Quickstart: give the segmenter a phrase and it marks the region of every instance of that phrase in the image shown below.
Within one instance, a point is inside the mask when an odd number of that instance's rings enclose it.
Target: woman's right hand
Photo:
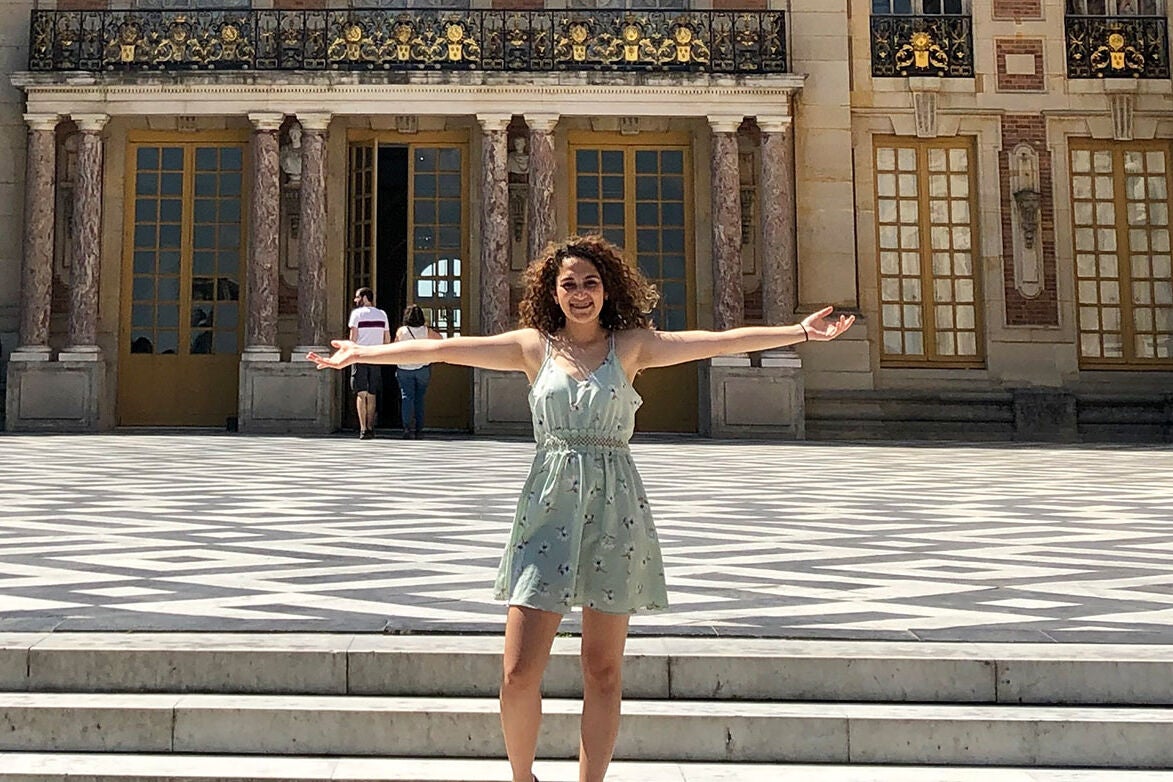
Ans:
[[[358,362],[358,345],[354,342],[347,340],[333,340],[330,345],[335,349],[334,353],[327,357],[313,352],[308,353],[306,358],[314,363],[318,369],[342,369]]]

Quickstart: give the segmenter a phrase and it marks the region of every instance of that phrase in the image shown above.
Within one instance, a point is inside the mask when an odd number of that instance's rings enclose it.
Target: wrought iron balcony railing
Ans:
[[[1168,24],[1166,16],[1093,16],[1067,15],[1066,20],[1066,44],[1067,76],[1071,79],[1114,78],[1168,79],[1170,75],[1168,47]]]
[[[354,9],[340,10],[199,10],[173,11],[135,10],[74,11],[40,10],[31,12],[30,71],[94,71],[300,70],[401,71],[442,70],[467,71],[629,71],[644,72],[783,73],[787,71],[785,17],[781,11],[553,11]]]
[[[871,36],[871,68],[873,77],[929,76],[963,78],[974,76],[972,20],[970,15],[872,15],[870,28]]]

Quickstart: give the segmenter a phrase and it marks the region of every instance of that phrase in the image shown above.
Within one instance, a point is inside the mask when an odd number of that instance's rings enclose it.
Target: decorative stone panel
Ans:
[[[1001,186],[1001,213],[1003,252],[1003,277],[1006,306],[1006,325],[1011,326],[1058,326],[1058,302],[1056,272],[1054,205],[1052,195],[1052,161],[1046,143],[1045,118],[1040,115],[1010,114],[1001,118],[1002,149],[999,155],[999,171]],[[1038,190],[1041,196],[1038,206],[1038,221],[1034,241],[1041,242],[1042,254],[1041,287],[1036,296],[1028,297],[1021,292],[1016,281],[1014,257],[1014,238],[1015,224],[1013,210],[1020,208],[1012,190],[1016,177],[1012,176],[1012,152],[1021,144],[1028,145],[1037,155]]]
[[[1042,39],[997,39],[995,43],[996,65],[996,87],[999,92],[1045,92],[1045,74],[1043,56],[1044,43]]]
[[[1042,0],[992,0],[992,16],[996,20],[1043,19],[1043,13]]]

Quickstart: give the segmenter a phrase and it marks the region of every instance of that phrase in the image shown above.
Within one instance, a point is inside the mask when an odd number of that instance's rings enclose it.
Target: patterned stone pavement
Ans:
[[[735,442],[647,437],[632,445],[653,505],[663,545],[673,610],[634,618],[632,633],[820,638],[1173,643],[1173,447],[895,445]],[[534,445],[516,440],[437,438],[417,442],[190,433],[0,436],[0,630],[148,630],[395,632],[501,632],[504,608],[490,599],[491,584]],[[579,626],[574,614],[562,626],[571,633]]]

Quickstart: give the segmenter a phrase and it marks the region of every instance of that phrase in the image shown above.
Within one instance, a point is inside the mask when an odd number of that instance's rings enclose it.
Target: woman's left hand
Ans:
[[[847,330],[855,321],[855,315],[845,316],[840,314],[837,319],[827,319],[833,313],[833,307],[828,306],[823,309],[813,313],[801,321],[802,326],[805,330],[809,341],[829,341],[839,336]]]
[[[313,352],[307,353],[307,359],[315,363],[318,369],[340,369],[358,362],[357,350],[359,346],[354,342],[347,340],[333,340],[330,345],[335,348],[335,352],[327,357]]]

